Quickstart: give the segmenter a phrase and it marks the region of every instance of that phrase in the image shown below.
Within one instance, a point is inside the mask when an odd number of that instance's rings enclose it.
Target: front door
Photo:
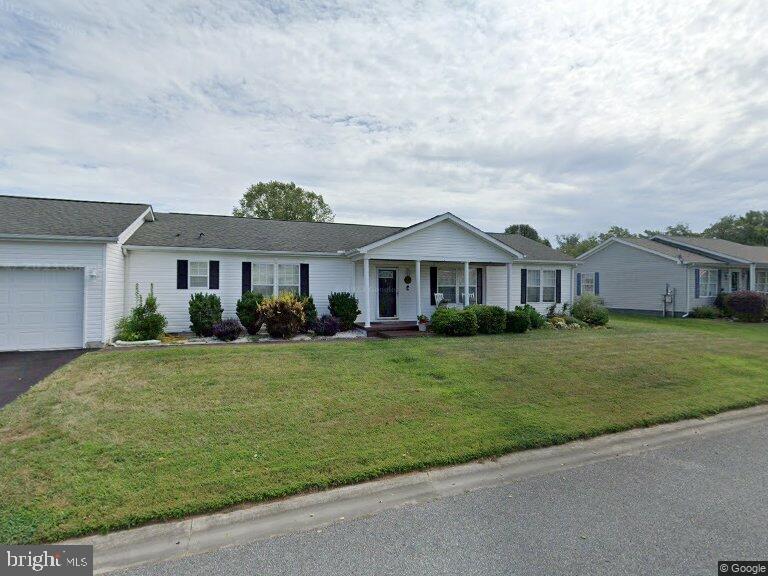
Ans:
[[[378,269],[379,318],[392,318],[397,316],[397,281],[395,269]]]
[[[735,292],[738,291],[739,287],[739,274],[741,274],[737,271],[732,271],[731,274],[731,292]]]

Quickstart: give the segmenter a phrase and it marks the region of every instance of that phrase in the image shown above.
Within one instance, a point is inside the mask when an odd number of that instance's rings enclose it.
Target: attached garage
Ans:
[[[85,344],[84,313],[85,307],[84,268],[44,268],[0,267],[0,351],[81,348]]]

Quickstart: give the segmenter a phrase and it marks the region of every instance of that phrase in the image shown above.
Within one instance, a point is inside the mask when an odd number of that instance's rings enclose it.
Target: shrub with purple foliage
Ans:
[[[244,333],[244,328],[241,323],[237,318],[228,318],[213,325],[213,335],[220,340],[225,341],[233,341],[240,337]]]
[[[314,322],[314,330],[317,335],[322,336],[332,336],[339,332],[340,327],[340,323],[338,318],[328,315],[324,315]]]
[[[747,322],[760,322],[764,319],[768,302],[762,293],[744,290],[732,293],[728,296],[726,304],[729,311],[738,319]]]

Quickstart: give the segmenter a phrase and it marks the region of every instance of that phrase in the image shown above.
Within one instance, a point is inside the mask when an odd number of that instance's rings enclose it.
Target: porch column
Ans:
[[[509,262],[506,266],[506,309],[511,311],[511,281],[512,271],[511,273],[512,266]]]
[[[465,260],[464,265],[464,307],[469,306],[469,283],[468,285],[469,277],[469,262]]]
[[[421,261],[416,259],[415,264],[415,287],[417,303],[417,316],[420,316],[422,313],[421,288]]]
[[[365,256],[363,260],[363,283],[364,305],[365,310],[364,317],[364,327],[371,327],[370,301],[370,261],[368,256]]]
[[[755,291],[756,287],[756,272],[757,274],[756,263],[755,265],[754,263],[750,265],[749,288],[750,291]]]

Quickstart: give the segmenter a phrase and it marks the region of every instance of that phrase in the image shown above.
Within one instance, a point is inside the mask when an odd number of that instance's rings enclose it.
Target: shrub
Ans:
[[[732,316],[728,308],[727,303],[728,298],[729,294],[721,290],[716,297],[713,303],[714,307],[718,309],[722,314],[724,316]]]
[[[212,330],[214,336],[220,340],[225,341],[233,341],[240,337],[244,331],[244,328],[240,321],[236,318],[229,318],[214,324]]]
[[[314,330],[317,335],[322,336],[332,336],[338,333],[340,325],[338,319],[329,315],[322,315],[314,324]]]
[[[190,329],[198,336],[202,336],[209,337],[213,335],[213,325],[221,321],[223,310],[219,296],[215,294],[196,293],[191,296],[189,301]]]
[[[737,319],[747,322],[760,322],[764,319],[768,302],[762,293],[750,291],[738,291],[730,294],[726,300],[726,304],[728,308]]]
[[[167,325],[167,319],[157,311],[157,300],[153,293],[153,285],[149,286],[151,290],[144,301],[140,295],[137,283],[135,291],[136,304],[129,315],[120,319],[116,326],[118,340],[129,341],[154,340],[161,337]]]
[[[481,304],[477,304],[467,307],[467,310],[471,310],[477,316],[478,324],[478,332],[485,334],[499,334],[504,332],[506,325],[506,311],[502,308],[498,306],[485,305]]]
[[[609,315],[608,310],[603,306],[599,297],[587,294],[580,297],[572,306],[572,314],[575,318],[594,326],[599,326],[606,325],[609,320]]]
[[[303,327],[303,331],[307,331],[314,328],[315,324],[318,320],[317,310],[312,296],[301,297],[301,301],[305,316],[305,321]]]
[[[530,327],[530,318],[528,312],[520,307],[517,307],[515,310],[506,312],[506,331],[514,333],[525,333]]]
[[[251,335],[257,334],[260,330],[263,324],[263,318],[259,308],[264,298],[263,295],[250,291],[243,293],[241,298],[237,301],[236,310],[236,314],[245,330]]]
[[[260,310],[264,318],[269,335],[274,338],[291,338],[299,333],[305,321],[305,317],[303,307],[301,302],[293,293],[287,292],[275,297],[263,299]]]
[[[529,304],[525,304],[524,306],[516,306],[515,310],[519,309],[524,311],[528,315],[531,329],[537,329],[541,328],[545,325],[546,321],[546,317],[538,312],[534,307]]]
[[[713,306],[705,306],[694,307],[689,313],[689,317],[694,318],[709,319],[713,319],[717,318],[721,316],[720,310]]]
[[[478,320],[476,314],[469,308],[461,310],[453,308],[443,307],[438,307],[433,314],[431,318],[431,328],[436,333],[451,336],[469,336],[476,335],[478,331]]]
[[[328,298],[329,304],[329,310],[330,314],[339,320],[341,330],[350,330],[354,327],[354,323],[357,317],[361,313],[358,307],[358,299],[350,293],[346,292],[335,292],[330,294]]]

